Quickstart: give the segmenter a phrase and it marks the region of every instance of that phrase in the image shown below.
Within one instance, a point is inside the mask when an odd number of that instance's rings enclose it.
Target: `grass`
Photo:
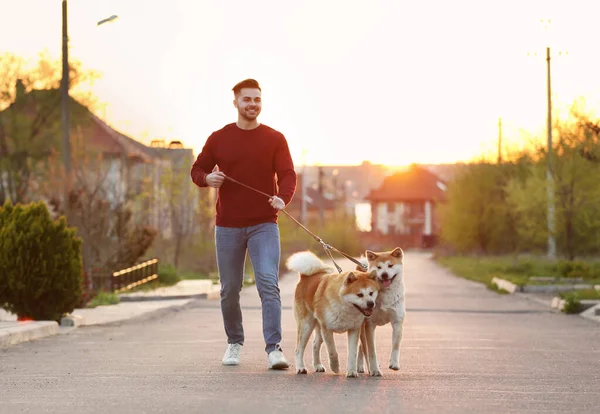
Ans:
[[[206,275],[208,274],[192,271],[185,271],[177,273],[182,280],[194,280],[211,279],[215,279],[217,275]]]
[[[507,270],[507,264],[505,259],[497,257],[481,257],[459,256],[441,256],[436,258],[437,262],[457,275],[467,279],[482,283],[495,290],[492,285],[492,278],[497,277],[507,279],[507,276],[510,276],[510,280],[514,283],[519,284],[525,284],[528,280],[523,275],[513,271]]]
[[[94,308],[98,306],[102,306],[113,305],[120,303],[120,300],[116,293],[100,291],[86,306],[88,308]]]
[[[562,299],[566,299],[572,296],[580,300],[600,300],[600,291],[593,289],[587,289],[583,290],[579,290],[570,292],[562,292],[558,294]]]
[[[600,284],[600,264],[596,261],[582,261],[572,262],[562,261],[554,262],[542,257],[528,257],[516,258],[512,256],[437,256],[436,261],[441,265],[447,268],[455,274],[464,278],[485,284],[492,290],[498,291],[497,285],[491,283],[494,277],[502,278],[518,285],[533,284],[541,285],[551,283],[561,283],[561,281],[546,282],[530,280],[530,277],[539,276],[565,278],[582,278],[585,284]]]

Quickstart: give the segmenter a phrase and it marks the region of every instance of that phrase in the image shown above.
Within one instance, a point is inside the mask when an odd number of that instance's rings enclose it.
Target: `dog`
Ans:
[[[286,262],[287,269],[298,272],[300,278],[296,287],[293,308],[297,325],[296,366],[298,374],[306,374],[307,370],[304,364],[304,352],[311,334],[315,330],[315,337],[313,343],[313,363],[316,372],[324,372],[325,369],[320,360],[320,349],[324,340],[328,350],[330,369],[339,374],[339,361],[333,334],[348,332],[348,354],[347,377],[358,377],[357,362],[358,343],[361,327],[365,319],[372,315],[380,288],[376,272],[350,271],[335,273],[312,252],[306,251],[293,254]]]
[[[375,345],[375,328],[390,323],[392,327],[392,348],[389,361],[389,369],[400,370],[400,346],[402,338],[404,318],[406,313],[405,306],[405,290],[403,276],[403,262],[404,256],[402,248],[398,247],[391,251],[383,252],[373,252],[366,249],[365,256],[369,272],[376,271],[377,279],[381,285],[381,289],[377,298],[375,309],[371,318],[365,320],[361,329],[361,346],[358,353],[358,360],[357,364],[359,372],[364,372],[363,356],[367,361],[370,376],[381,376]]]

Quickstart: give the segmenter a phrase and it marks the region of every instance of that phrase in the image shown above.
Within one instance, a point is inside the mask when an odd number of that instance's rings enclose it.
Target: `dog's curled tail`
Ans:
[[[369,264],[367,260],[364,256],[362,256],[357,260],[361,263],[366,267],[363,267],[359,265],[357,265],[356,270],[363,271],[364,271],[364,269],[369,267]]]
[[[296,271],[301,275],[310,276],[322,272],[330,272],[332,269],[323,262],[313,253],[309,251],[293,253],[286,261],[286,265],[289,270]]]

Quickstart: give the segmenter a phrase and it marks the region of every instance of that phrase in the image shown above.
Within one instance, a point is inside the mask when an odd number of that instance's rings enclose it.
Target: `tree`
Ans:
[[[78,235],[83,239],[82,254],[85,268],[89,275],[90,269],[102,269],[106,274],[134,265],[146,252],[152,244],[156,236],[156,229],[133,220],[132,207],[133,201],[126,190],[126,184],[123,180],[128,174],[110,174],[129,167],[122,164],[123,159],[107,157],[99,150],[95,149],[87,144],[83,135],[80,131],[72,136],[73,163],[72,167],[73,181],[69,199],[70,207],[70,224],[78,228]],[[53,208],[56,215],[64,214],[64,205],[59,196],[62,182],[65,178],[65,173],[60,167],[60,158],[54,152],[47,164],[48,173],[44,178],[41,190]]]
[[[5,54],[0,57],[0,204],[9,199],[16,203],[28,201],[30,190],[42,167],[41,161],[48,157],[52,151],[60,147],[60,97],[59,88],[61,76],[61,63],[50,59],[47,55],[42,54],[34,65],[22,58],[11,54]],[[84,70],[79,62],[72,62],[70,69],[70,80],[74,95],[81,103],[88,105],[93,102],[92,95],[84,89],[84,85],[89,85],[99,76],[96,72]],[[83,113],[81,105],[76,104],[72,98],[71,103],[72,118],[75,122]]]
[[[441,232],[442,240],[463,252],[477,251],[483,253],[492,253],[513,251],[516,247],[514,244],[515,236],[514,214],[507,204],[504,187],[509,178],[517,172],[517,163],[511,163],[497,165],[482,161],[470,165],[453,181],[448,185],[447,202],[439,207],[442,225]]]
[[[176,164],[171,164],[171,166],[161,178],[162,196],[166,202],[168,219],[170,223],[172,239],[174,243],[173,262],[174,267],[178,267],[183,247],[189,245],[189,237],[197,232],[197,220],[199,207],[196,196],[197,194],[190,179],[188,169],[183,170]],[[186,166],[192,165],[190,161]]]
[[[600,165],[597,161],[600,127],[581,114],[573,113],[571,119],[556,123],[554,128],[557,136],[553,146],[552,175],[555,185],[556,238],[558,247],[570,261],[578,255],[596,253],[600,247],[600,241],[597,236],[600,229],[600,184],[597,178],[600,172]],[[508,199],[511,205],[519,212],[519,236],[534,248],[543,248],[547,235],[547,192],[546,169],[547,149],[541,145],[534,150],[533,159],[525,179],[513,180],[507,186]]]

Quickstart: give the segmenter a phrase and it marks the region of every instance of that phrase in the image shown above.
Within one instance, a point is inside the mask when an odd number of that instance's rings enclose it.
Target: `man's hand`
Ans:
[[[225,175],[223,172],[219,171],[215,171],[205,176],[205,181],[207,185],[214,188],[218,188],[221,187],[225,179]]]
[[[278,210],[281,210],[285,208],[285,204],[283,200],[280,198],[276,196],[273,196],[273,197],[269,199],[269,202],[272,207]]]

